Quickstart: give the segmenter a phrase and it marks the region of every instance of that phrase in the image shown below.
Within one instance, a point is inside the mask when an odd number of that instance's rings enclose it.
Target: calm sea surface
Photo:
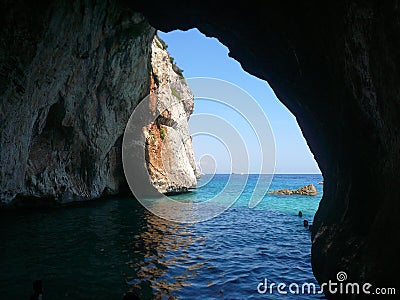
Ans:
[[[255,208],[249,208],[248,201],[259,175],[250,175],[246,186],[239,199],[232,207],[213,219],[192,225],[172,223],[158,217],[147,211],[135,199],[113,199],[89,203],[73,207],[35,211],[4,212],[0,213],[0,299],[28,299],[32,291],[32,280],[43,279],[44,299],[122,299],[124,293],[132,289],[144,299],[318,299],[321,295],[292,295],[286,286],[287,295],[280,295],[275,288],[272,294],[258,294],[257,287],[260,282],[296,283],[301,287],[301,283],[315,283],[310,264],[310,232],[303,227],[303,219],[308,219],[311,223],[322,195],[322,175],[275,175],[270,189],[290,188],[294,189],[310,183],[317,187],[319,193],[316,197],[266,195]],[[230,175],[217,175],[204,185],[209,178],[203,177],[199,182],[200,188],[191,193],[175,196],[176,200],[202,201],[220,192]],[[231,181],[239,180],[241,175],[232,175]],[[304,213],[302,219],[297,216],[299,209]],[[230,188],[235,189],[234,183]]]

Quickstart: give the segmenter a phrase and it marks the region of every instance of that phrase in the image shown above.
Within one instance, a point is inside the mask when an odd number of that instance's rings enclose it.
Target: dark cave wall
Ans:
[[[121,6],[115,1],[76,1],[58,0],[53,2],[1,1],[0,54],[0,141],[1,148],[0,161],[0,205],[25,205],[34,206],[36,202],[63,203],[79,200],[88,200],[119,193],[127,187],[122,168],[121,157],[122,136],[129,117],[139,100],[147,95],[150,87],[150,71],[151,44],[155,31],[141,15]]]
[[[230,55],[239,61],[244,69],[257,77],[267,80],[279,98],[294,114],[325,178],[324,195],[314,221],[312,236],[312,265],[317,279],[321,282],[336,278],[337,271],[345,271],[352,282],[370,282],[377,286],[399,286],[397,271],[399,267],[399,189],[400,183],[399,170],[400,64],[400,15],[398,1],[283,1],[261,4],[255,1],[225,4],[219,1],[188,2],[172,1],[124,1],[120,10],[102,6],[115,2],[59,1],[54,7],[44,1],[35,6],[23,1],[2,1],[0,63],[1,192],[3,198],[11,199],[16,196],[36,192],[39,198],[54,193],[46,178],[68,179],[68,184],[76,178],[76,196],[88,192],[87,199],[94,198],[108,188],[113,194],[118,192],[110,182],[108,161],[112,147],[117,147],[126,115],[119,109],[134,104],[131,96],[147,92],[148,83],[131,85],[134,91],[120,92],[128,87],[123,84],[148,73],[146,67],[131,68],[137,73],[119,74],[117,82],[111,79],[133,56],[144,58],[147,41],[146,34],[138,45],[133,11],[142,11],[154,27],[164,31],[197,27],[205,34],[216,37],[230,49]],[[61,161],[56,173],[38,179],[35,172],[56,160]],[[63,156],[65,147],[76,149],[75,160]],[[134,34],[131,39],[122,39],[121,32]],[[112,125],[105,128],[97,124],[105,122]],[[103,114],[112,111],[118,118]],[[78,149],[89,149],[87,154]],[[65,191],[60,190],[58,195],[64,195]]]
[[[325,178],[324,195],[314,221],[312,236],[312,263],[314,272],[319,282],[325,282],[329,279],[336,280],[337,271],[345,271],[352,282],[369,282],[377,286],[400,286],[396,275],[400,262],[398,257],[400,241],[397,233],[400,195],[398,169],[400,165],[399,121],[400,117],[400,19],[398,1],[337,1],[333,2],[305,1],[291,2],[287,1],[271,2],[262,6],[255,1],[225,5],[217,1],[187,4],[179,1],[160,2],[155,1],[151,4],[126,2],[142,10],[153,26],[164,31],[197,27],[207,35],[216,37],[230,49],[230,55],[241,63],[242,67],[251,74],[268,81],[278,97],[294,114]],[[157,6],[157,10],[152,9],[153,4]]]

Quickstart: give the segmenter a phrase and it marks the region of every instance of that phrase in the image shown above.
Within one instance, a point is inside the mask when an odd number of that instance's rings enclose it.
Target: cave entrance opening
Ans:
[[[293,274],[299,278],[308,278],[310,282],[317,284],[313,275],[309,258],[311,250],[310,227],[322,197],[323,187],[323,179],[320,170],[295,118],[289,110],[280,102],[267,82],[259,79],[245,72],[237,61],[229,56],[229,49],[214,38],[208,38],[195,28],[184,32],[179,30],[166,33],[158,31],[158,36],[171,57],[171,61],[186,80],[194,95],[194,109],[189,120],[189,128],[191,133],[196,164],[202,175],[198,181],[198,186],[194,195],[178,195],[173,198],[184,200],[206,200],[228,189],[227,197],[238,197],[231,210],[222,213],[211,222],[213,230],[220,232],[222,236],[211,234],[208,223],[199,223],[196,228],[199,234],[211,236],[211,240],[217,240],[223,236],[224,245],[238,242],[231,236],[240,236],[240,242],[244,242],[250,253],[258,253],[259,245],[264,245],[264,253],[269,255],[269,263],[280,267],[265,266],[265,261],[255,258],[243,253],[249,260],[243,259],[243,268],[247,268],[250,260],[260,266],[263,273],[274,273],[279,269],[276,275]],[[217,97],[197,97],[198,78],[210,80],[209,89],[214,87],[210,79],[230,83],[251,96],[257,104],[254,109],[245,112],[225,101],[218,101]],[[235,134],[212,130],[198,130],[196,121],[199,116],[207,116],[202,123],[209,125],[216,119],[223,120],[234,128]],[[262,199],[252,204],[252,197],[260,191],[256,189],[260,178],[271,173],[260,173],[260,165],[271,163],[268,159],[273,159],[274,173],[273,178],[261,189]],[[246,144],[248,161],[243,157],[234,160],[232,153],[240,147],[240,143]],[[258,145],[257,135],[267,135],[271,128],[273,140],[270,145]],[[293,253],[292,259],[302,266],[300,271],[286,259],[275,253]],[[250,132],[259,126],[259,112],[266,116],[265,127],[254,135]],[[238,194],[236,189],[244,176],[247,182]],[[262,150],[273,147],[274,155],[270,155]],[[246,103],[245,111],[252,105]],[[252,228],[264,228],[261,232]],[[215,122],[214,129],[220,123]],[[225,230],[218,230],[221,226]]]
[[[280,102],[267,82],[251,75],[243,70],[240,64],[229,56],[229,49],[214,38],[207,37],[195,28],[187,31],[176,30],[168,33],[158,31],[157,33],[170,55],[171,61],[185,78],[202,77],[214,78],[226,81],[236,85],[248,93],[257,101],[267,118],[274,134],[276,150],[275,155],[275,174],[321,174],[320,170],[295,118],[289,110]],[[193,137],[195,157],[201,172],[205,174],[255,173],[259,170],[260,154],[257,150],[256,142],[248,132],[248,127],[253,125],[252,121],[226,105],[219,105],[212,101],[199,101],[195,98],[195,107],[191,118],[198,114],[209,114],[216,115],[233,125],[249,149],[250,165],[245,165],[238,161],[231,161],[228,154],[229,150],[223,142],[214,136],[200,135]],[[313,185],[320,182],[308,182]]]

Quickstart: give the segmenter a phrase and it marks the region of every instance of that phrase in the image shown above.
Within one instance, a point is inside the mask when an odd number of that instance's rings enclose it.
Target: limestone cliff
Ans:
[[[196,187],[197,182],[196,178],[198,175],[193,153],[192,144],[187,122],[193,111],[194,105],[194,98],[182,75],[181,71],[176,65],[172,63],[173,59],[169,55],[164,46],[165,44],[156,36],[153,41],[151,55],[152,76],[151,81],[151,96],[155,103],[153,107],[154,111],[161,111],[160,115],[156,117],[155,121],[150,124],[145,132],[146,138],[146,161],[152,184],[162,193],[171,193],[184,192],[192,187]]]
[[[13,203],[33,204],[38,201],[49,200],[63,203],[80,200],[86,200],[119,193],[127,187],[122,168],[121,157],[122,136],[127,121],[137,103],[149,93],[151,82],[157,77],[162,82],[173,78],[169,75],[163,75],[164,70],[170,72],[172,65],[168,59],[160,69],[154,59],[162,58],[153,40],[155,31],[140,14],[120,7],[116,1],[99,1],[93,2],[60,0],[53,3],[41,3],[42,7],[23,2],[1,4],[1,11],[8,13],[1,16],[0,81],[0,201],[2,205]],[[188,116],[193,108],[193,99],[178,106],[178,111],[171,110],[171,119],[187,129],[187,125],[180,115]],[[187,182],[180,177],[178,190],[194,185],[193,168]],[[174,129],[181,137],[188,138],[187,132],[182,136],[183,131],[168,127],[165,131],[168,137],[174,135]],[[175,151],[173,140],[166,138],[164,143],[168,150]],[[183,156],[194,166],[190,147]],[[186,98],[187,87],[174,86]],[[157,184],[162,185],[155,170],[151,170]],[[173,187],[175,180],[169,181],[164,177],[164,182]],[[172,153],[169,158],[172,164],[177,161]],[[160,121],[160,126],[169,126]]]

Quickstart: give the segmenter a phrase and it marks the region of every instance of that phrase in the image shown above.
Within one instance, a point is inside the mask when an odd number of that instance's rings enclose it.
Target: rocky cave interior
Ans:
[[[345,270],[353,282],[369,282],[374,285],[399,287],[398,276],[400,244],[398,231],[399,221],[400,178],[398,174],[400,163],[399,119],[400,112],[400,8],[397,1],[333,1],[329,2],[311,1],[276,1],[264,4],[254,1],[223,3],[219,1],[186,2],[176,1],[126,1],[117,1],[127,12],[136,11],[143,13],[153,27],[166,32],[178,29],[184,30],[197,27],[204,34],[215,37],[229,48],[231,56],[241,63],[244,70],[268,82],[277,96],[295,116],[324,176],[324,194],[314,220],[312,236],[312,265],[315,276],[320,283],[335,278],[338,271]],[[42,1],[29,12],[33,15],[42,15],[50,5],[48,1]],[[36,21],[33,17],[26,21],[21,21],[22,26]]]

